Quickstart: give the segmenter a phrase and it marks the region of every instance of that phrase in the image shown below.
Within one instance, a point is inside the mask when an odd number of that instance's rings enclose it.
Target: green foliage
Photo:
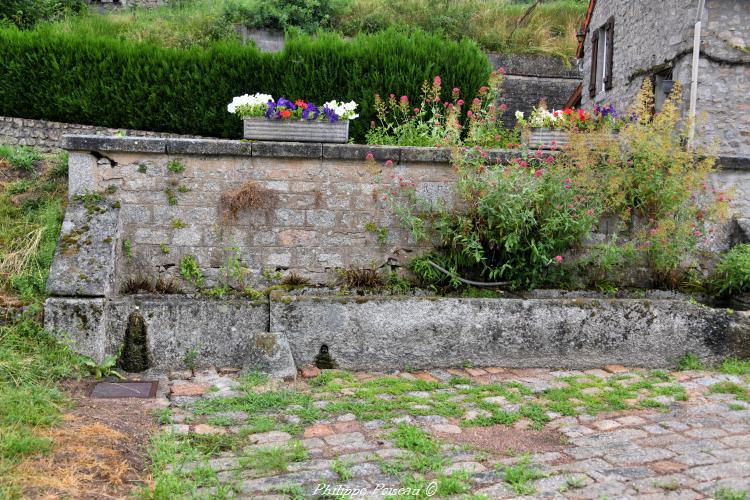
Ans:
[[[750,292],[750,244],[740,244],[735,246],[722,256],[721,260],[714,270],[714,275],[712,281],[714,291],[717,295],[726,296]]]
[[[187,255],[180,260],[180,273],[183,278],[198,288],[202,288],[205,284],[203,273],[195,256]]]
[[[411,103],[408,95],[397,96],[391,93],[387,99],[382,99],[379,95],[375,94],[375,105],[378,121],[377,125],[368,132],[366,137],[368,144],[380,144],[414,146],[455,146],[460,145],[505,148],[510,144],[520,142],[516,132],[507,130],[504,126],[501,118],[504,108],[497,106],[498,97],[504,77],[504,70],[492,71],[487,86],[480,87],[478,94],[470,104],[464,101],[461,88],[453,88],[448,98],[442,93],[443,84],[441,76],[435,76],[432,82],[425,81],[422,85],[419,100]]]
[[[526,454],[516,465],[503,467],[504,479],[510,486],[513,491],[519,495],[533,495],[537,489],[530,483],[538,479],[545,477],[544,473],[530,465],[530,458]]]
[[[0,5],[0,21],[7,20],[22,28],[28,28],[42,21],[58,19],[68,14],[81,12],[85,11],[86,7],[84,0],[4,0]]]
[[[241,138],[241,119],[227,112],[226,107],[235,95],[259,91],[271,93],[275,97],[297,97],[318,102],[334,99],[359,102],[360,118],[351,122],[351,136],[360,142],[375,116],[371,100],[372,94],[390,92],[417,96],[420,83],[435,74],[440,74],[445,84],[473,95],[487,79],[490,69],[486,56],[470,41],[446,42],[438,36],[419,32],[408,34],[391,31],[359,36],[347,42],[334,35],[302,36],[290,39],[281,53],[262,53],[251,47],[232,42],[217,43],[204,48],[180,50],[120,41],[78,32],[63,34],[49,26],[26,32],[0,28],[0,96],[0,114],[124,128],[161,131],[218,137]]]
[[[249,28],[263,28],[284,31],[298,29],[307,33],[314,34],[320,29],[330,28],[333,17],[343,13],[348,2],[344,0],[258,0],[240,1],[234,0],[226,4],[224,15],[234,23],[240,23]]]
[[[94,359],[89,358],[84,360],[82,364],[90,373],[92,375],[97,379],[105,378],[113,376],[124,380],[124,377],[114,369],[117,363],[118,356],[109,355],[105,357],[101,363],[96,362]]]
[[[167,166],[167,170],[172,173],[178,174],[184,172],[185,168],[184,164],[180,160],[174,159],[168,161]]]
[[[459,277],[504,284],[513,289],[529,289],[545,285],[595,287],[610,294],[628,280],[625,272],[636,263],[649,269],[655,286],[690,288],[700,287],[699,273],[686,262],[699,262],[699,244],[710,230],[706,225],[721,220],[727,212],[728,194],[708,189],[708,181],[715,159],[703,151],[686,150],[683,143],[684,134],[679,115],[680,89],[678,84],[658,115],[652,113],[653,89],[646,83],[633,110],[638,118],[625,123],[617,136],[603,130],[570,133],[571,145],[558,155],[527,151],[503,164],[496,164],[482,148],[454,148],[452,161],[458,177],[457,189],[460,199],[455,209],[449,210],[440,201],[432,202],[418,196],[413,181],[401,178],[387,182],[378,190],[385,193],[394,215],[417,241],[428,240],[436,244],[436,251],[412,261],[412,269],[423,284],[461,286]],[[614,221],[611,241],[583,249],[582,242],[603,215]],[[447,275],[436,269],[430,261],[449,271]]]
[[[746,500],[748,497],[748,492],[741,490],[736,490],[729,488],[720,488],[715,491],[714,496],[715,500]]]
[[[705,367],[698,357],[698,356],[693,353],[687,353],[679,360],[677,364],[678,370],[684,371],[685,370],[701,370],[705,368]]]
[[[22,300],[29,302],[41,299],[45,292],[48,270],[53,257],[64,214],[65,191],[66,186],[64,176],[60,177],[60,169],[55,162],[64,158],[49,157],[50,168],[43,174],[35,175],[30,179],[19,180],[7,185],[4,190],[0,190],[0,239],[0,290],[19,294]],[[37,169],[37,159],[42,158],[41,154],[35,150],[0,146],[0,151],[8,158],[23,159],[34,158],[30,164],[32,169]],[[23,200],[19,202],[12,197],[23,192]],[[11,164],[26,168],[23,162]]]
[[[390,436],[396,447],[417,453],[424,454],[434,454],[438,452],[439,448],[437,442],[427,433],[415,425],[401,423]]]
[[[43,158],[43,156],[40,151],[33,148],[22,146],[16,146],[0,145],[0,161],[7,161],[14,168],[26,171],[34,171],[35,163]]]

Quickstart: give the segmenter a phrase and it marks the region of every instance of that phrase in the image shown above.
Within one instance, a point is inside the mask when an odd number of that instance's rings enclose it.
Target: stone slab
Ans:
[[[111,295],[118,237],[119,209],[104,201],[87,206],[81,201],[71,201],[67,209],[60,236],[48,277],[47,290],[49,294],[58,296],[101,297]]]
[[[625,364],[649,367],[667,367],[690,351],[706,361],[718,361],[722,356],[739,353],[747,344],[750,329],[744,316],[683,301],[622,299],[493,299],[346,297],[307,297],[291,296],[274,296],[271,302],[271,329],[287,335],[297,365],[312,363],[323,345],[327,346],[334,361],[342,368],[362,370],[414,369],[457,366],[558,367],[581,369],[613,364]]]

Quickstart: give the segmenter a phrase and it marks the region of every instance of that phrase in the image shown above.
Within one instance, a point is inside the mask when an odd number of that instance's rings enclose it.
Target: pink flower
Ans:
[[[467,113],[468,118],[469,117],[472,117],[474,114],[470,109]]]
[[[478,105],[481,104],[481,100],[478,98],[474,98],[472,102],[474,105]]]
[[[550,164],[554,163],[555,159],[553,156],[548,156],[546,160],[547,163]]]
[[[393,161],[389,159],[389,161],[388,159],[385,163],[385,165],[388,167],[392,167],[393,165]]]
[[[569,204],[568,203],[567,208],[572,210],[574,207],[574,205],[573,204]]]
[[[487,91],[490,89],[486,86],[481,86],[479,90],[480,95],[487,93]]]
[[[702,236],[702,235],[701,231],[697,230],[694,232],[694,236],[698,237]]]
[[[498,68],[497,72],[500,74],[505,74],[506,72],[505,68],[503,67],[499,67],[501,68]]]
[[[401,102],[403,103],[407,103],[408,101],[408,97],[406,95],[402,95],[400,99]]]
[[[414,108],[414,113],[417,114],[421,111],[420,110],[419,108]]]
[[[594,213],[595,212],[591,209],[589,209],[586,211],[587,215],[592,216]]]
[[[464,104],[464,100],[463,99],[459,99],[456,104],[459,106],[462,106]]]
[[[434,77],[434,85],[439,86],[441,85],[442,81],[440,76],[439,75]]]
[[[543,174],[543,170],[541,169],[537,169],[534,173],[534,177],[541,177]]]
[[[563,257],[559,255],[558,255],[553,259],[559,264],[561,264],[563,261]]]
[[[495,135],[495,141],[499,142],[501,140],[501,136],[499,135]]]
[[[390,95],[389,93],[389,97],[392,99],[396,98],[395,97],[395,94],[391,93]]]
[[[458,87],[454,87],[452,90],[453,95],[454,94],[458,94],[460,93],[460,89]]]
[[[375,160],[374,159],[374,154],[372,152],[368,152],[366,156],[366,160],[369,161]]]
[[[521,160],[523,161],[520,161],[519,165],[523,168],[524,168],[528,166],[528,164],[525,160]]]
[[[651,236],[655,236],[657,234],[657,230],[656,228],[652,228],[650,231]]]
[[[507,110],[507,104],[503,103],[500,104],[500,109],[504,111],[505,110]]]

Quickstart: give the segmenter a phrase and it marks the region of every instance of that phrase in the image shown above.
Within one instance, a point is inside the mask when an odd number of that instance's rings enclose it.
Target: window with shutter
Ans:
[[[591,40],[591,66],[589,88],[589,93],[590,97],[594,97],[597,92],[597,65],[599,56],[598,51],[599,33],[598,29],[592,33]]]
[[[614,18],[610,18],[605,25],[606,49],[606,62],[604,70],[604,86],[605,90],[609,90],[613,88],[613,50]]]

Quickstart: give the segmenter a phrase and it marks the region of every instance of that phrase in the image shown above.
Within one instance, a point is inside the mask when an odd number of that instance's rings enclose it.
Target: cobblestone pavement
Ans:
[[[260,498],[336,497],[343,492],[354,498],[419,495],[464,498],[744,498],[750,488],[750,379],[744,370],[662,372],[612,366],[583,372],[488,368],[387,374],[347,372],[307,368],[295,382],[270,381],[259,375],[240,376],[211,369],[170,375],[170,409],[161,416],[165,439],[192,448],[155,470],[155,482],[181,481],[185,496]]]

